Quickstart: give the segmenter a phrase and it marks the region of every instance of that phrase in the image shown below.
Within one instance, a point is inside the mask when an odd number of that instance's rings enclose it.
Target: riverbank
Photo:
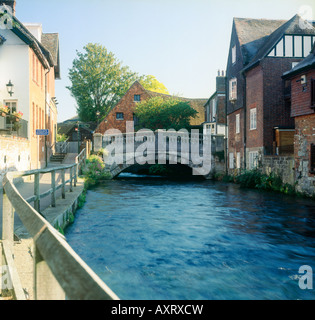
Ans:
[[[283,193],[292,196],[301,198],[305,198],[315,200],[315,189],[313,194],[304,193],[296,191],[296,185],[292,185],[287,183],[283,183],[282,179],[277,175],[273,173],[269,175],[261,173],[259,170],[248,170],[250,171],[245,171],[240,174],[236,175],[228,175],[220,174],[214,175],[212,179],[216,181],[220,181],[233,183],[238,184],[243,188],[256,189],[261,190],[278,193]]]

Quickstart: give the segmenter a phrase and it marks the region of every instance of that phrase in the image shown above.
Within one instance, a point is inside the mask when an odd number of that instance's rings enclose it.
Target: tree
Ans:
[[[144,89],[155,92],[165,94],[169,94],[169,93],[166,87],[153,76],[152,75],[148,75],[146,76],[142,76],[140,80],[141,85],[145,88]]]
[[[189,102],[174,98],[166,99],[162,97],[154,97],[148,100],[140,102],[136,107],[135,114],[139,120],[139,125],[138,129],[143,128],[152,129],[150,130],[165,129],[165,130],[172,129],[178,130],[183,129],[189,129],[190,125],[190,119],[196,117],[198,112],[190,106]]]
[[[89,43],[84,49],[83,53],[77,51],[77,56],[73,62],[73,66],[69,71],[69,77],[72,85],[67,87],[77,102],[77,110],[79,117],[82,121],[98,121],[97,112],[99,112],[99,119],[105,118],[109,112],[126,92],[134,81],[138,80],[139,76],[135,73],[130,71],[128,67],[122,65],[116,58],[113,53],[109,52],[105,47],[99,44],[93,44]]]

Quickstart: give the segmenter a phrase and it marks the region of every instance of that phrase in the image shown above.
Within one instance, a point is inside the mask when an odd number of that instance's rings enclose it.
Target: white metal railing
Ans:
[[[7,173],[3,182],[3,217],[2,250],[5,262],[8,266],[14,297],[17,300],[26,300],[25,296],[13,258],[14,232],[14,213],[15,211],[34,242],[35,253],[34,262],[34,296],[35,300],[58,300],[66,298],[70,300],[118,300],[119,298],[106,285],[72,249],[61,234],[46,221],[44,217],[39,213],[40,209],[40,199],[47,195],[51,194],[51,205],[56,206],[56,190],[62,188],[62,197],[66,196],[65,188],[66,184],[70,183],[70,193],[76,185],[79,170],[85,160],[85,153],[84,150],[78,155],[76,164],[67,166],[41,170],[35,170],[21,173],[13,172]],[[23,198],[13,183],[14,178],[31,176],[34,175],[34,196],[27,199]],[[39,178],[40,174],[47,174],[50,173],[52,178],[51,188],[47,191],[41,194],[39,192]],[[56,172],[61,171],[61,184],[57,186],[55,183]],[[66,181],[65,172],[68,168],[70,171],[70,178]],[[34,208],[29,204],[34,201]]]

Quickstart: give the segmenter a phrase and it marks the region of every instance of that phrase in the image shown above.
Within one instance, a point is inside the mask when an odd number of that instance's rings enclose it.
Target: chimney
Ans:
[[[12,12],[12,16],[13,14],[15,17],[15,13],[16,1],[14,0],[0,0],[0,5],[5,5],[11,8]]]

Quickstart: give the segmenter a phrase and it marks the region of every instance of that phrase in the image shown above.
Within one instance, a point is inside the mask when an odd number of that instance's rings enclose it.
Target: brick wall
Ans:
[[[133,121],[133,116],[136,105],[136,102],[134,102],[134,95],[141,95],[141,102],[150,98],[149,95],[138,82],[135,82],[128,91],[113,109],[109,114],[106,119],[99,126],[95,132],[104,134],[107,130],[112,129],[117,129],[121,131],[119,132],[126,133],[126,121]],[[116,120],[116,113],[124,113],[124,120]]]
[[[246,98],[247,103],[246,110],[246,148],[255,148],[263,146],[264,124],[264,105],[263,98],[264,100],[263,91],[263,72],[261,66],[259,66],[249,71],[247,75],[246,88],[247,97]],[[250,109],[256,109],[256,129],[250,130]]]
[[[291,102],[292,100],[291,116],[293,117],[310,114],[314,114],[315,110],[310,108],[311,100],[311,95],[310,80],[315,78],[315,70],[311,70],[297,76],[292,79],[291,84]],[[307,82],[303,85],[300,80],[302,75],[305,75]]]
[[[284,82],[281,77],[284,73],[292,68],[292,63],[301,61],[303,59],[289,58],[265,58],[262,63],[262,67],[264,74],[263,84],[264,84],[263,90],[264,94],[264,146],[271,146],[274,138],[274,127],[279,127],[294,128],[294,120],[291,116],[291,112],[290,107],[285,105],[284,92]]]

